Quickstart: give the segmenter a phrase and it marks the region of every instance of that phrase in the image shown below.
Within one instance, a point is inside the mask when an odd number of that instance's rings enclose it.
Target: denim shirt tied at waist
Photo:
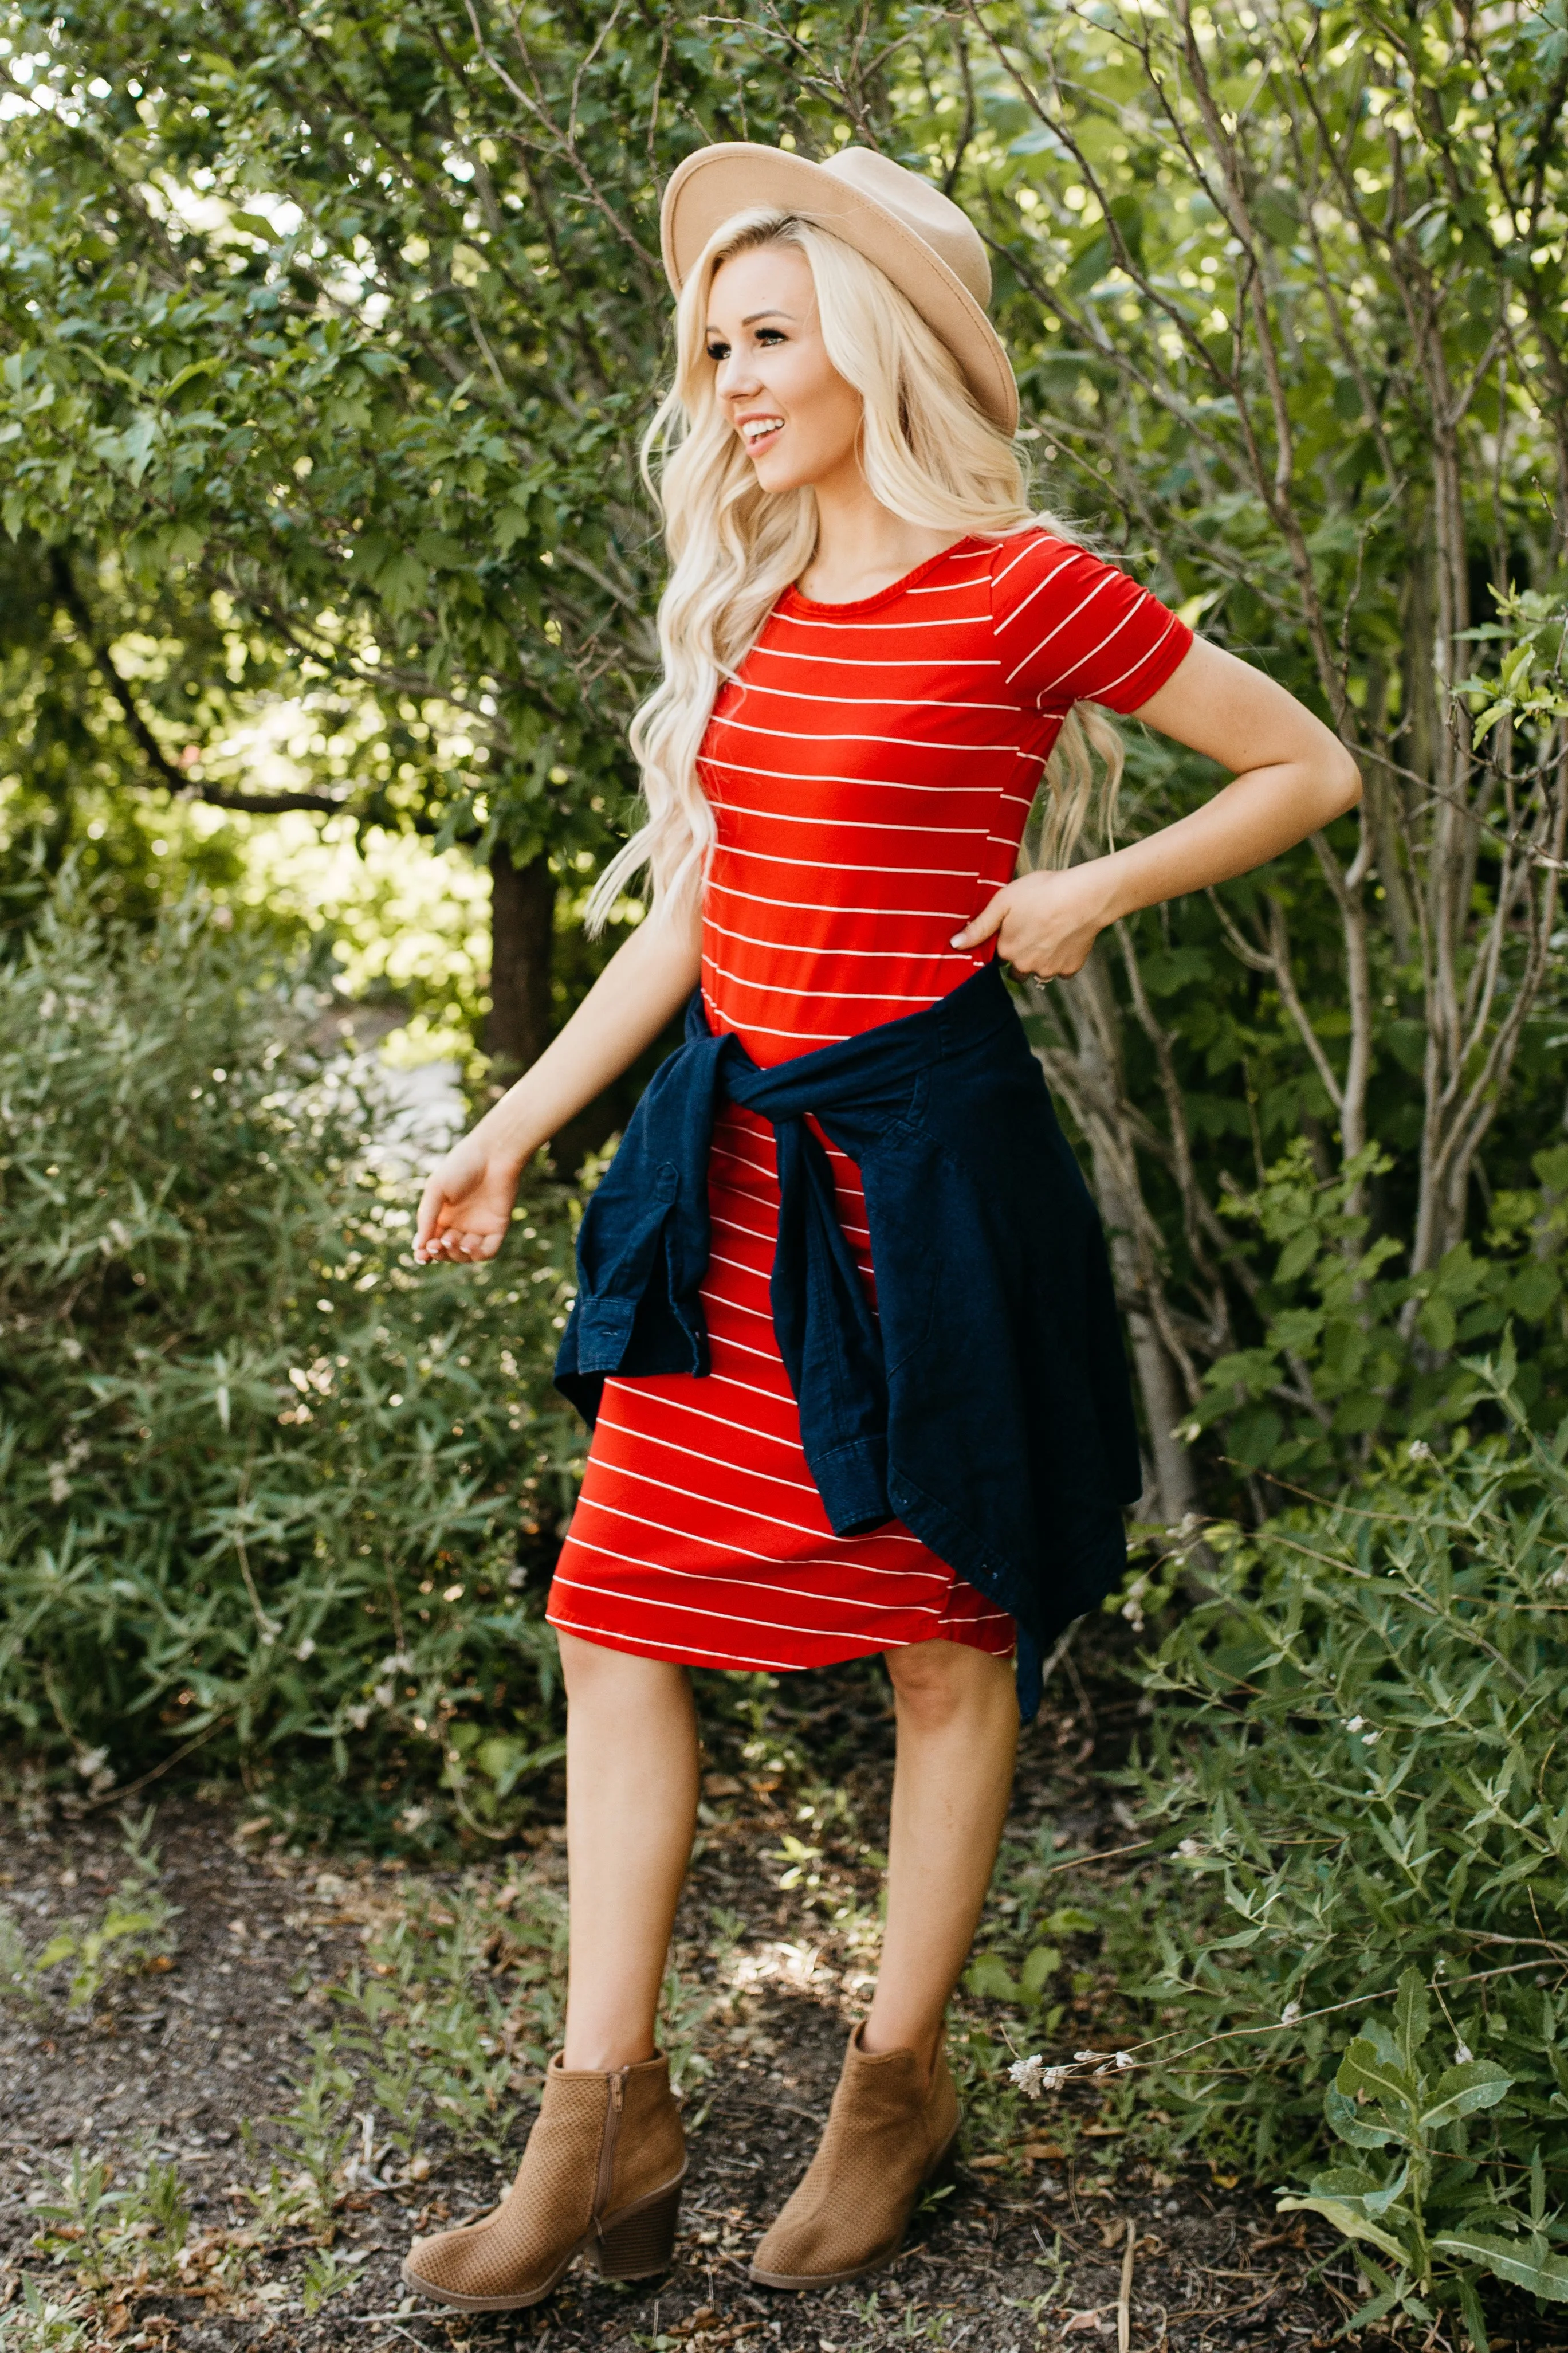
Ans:
[[[685,1045],[657,1070],[584,1217],[578,1241],[578,1291],[555,1363],[555,1385],[594,1422],[605,1376],[706,1375],[710,1357],[700,1293],[710,1259],[708,1164],[717,1107],[726,1098],[765,1118],[774,1129],[782,1208],[770,1294],[778,1342],[799,1408],[804,1452],[835,1534],[859,1535],[896,1517],[954,1570],[1017,1620],[1017,1694],[1026,1721],[1037,1710],[1045,1647],[1118,1582],[1126,1559],[1121,1509],[1142,1491],[1139,1445],[1101,1226],[995,962],[928,1008],[765,1070],[731,1036],[710,1033],[699,990],[688,1005]],[[879,1303],[875,1313],[837,1218],[831,1165],[805,1114],[860,1167]]]

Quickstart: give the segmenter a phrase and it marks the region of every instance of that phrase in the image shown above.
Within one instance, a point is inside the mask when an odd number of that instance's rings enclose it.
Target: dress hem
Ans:
[[[875,1657],[892,1650],[918,1647],[928,1641],[946,1641],[1011,1663],[1016,1655],[1016,1639],[1005,1651],[992,1651],[987,1644],[963,1640],[956,1629],[942,1630],[901,1641],[884,1638],[858,1644],[836,1645],[831,1655],[805,1661],[764,1660],[701,1652],[689,1642],[660,1644],[652,1637],[633,1637],[577,1625],[547,1612],[545,1622],[556,1630],[604,1648],[666,1662],[723,1672],[793,1673],[845,1663],[856,1659]]]

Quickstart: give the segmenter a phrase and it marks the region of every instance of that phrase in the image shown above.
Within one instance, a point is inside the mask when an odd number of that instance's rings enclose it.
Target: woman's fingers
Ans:
[[[956,949],[965,950],[970,949],[989,938],[999,929],[1011,906],[1010,885],[998,892],[980,915],[971,921],[966,926],[952,936],[950,944]]]
[[[416,1257],[429,1244],[445,1197],[439,1173],[433,1173],[424,1187],[417,1211],[415,1241],[415,1250]]]
[[[493,1259],[500,1248],[503,1237],[500,1233],[452,1225],[437,1230],[433,1229],[423,1241],[416,1241],[414,1255],[418,1262],[427,1263],[438,1261],[453,1263],[463,1263]]]

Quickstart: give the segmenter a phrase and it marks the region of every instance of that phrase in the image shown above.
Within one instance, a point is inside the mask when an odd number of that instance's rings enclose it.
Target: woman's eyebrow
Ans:
[[[743,326],[749,326],[765,318],[773,317],[784,318],[798,323],[797,316],[779,307],[757,311],[745,316],[740,323]],[[704,331],[708,335],[719,334],[720,330],[710,323]]]

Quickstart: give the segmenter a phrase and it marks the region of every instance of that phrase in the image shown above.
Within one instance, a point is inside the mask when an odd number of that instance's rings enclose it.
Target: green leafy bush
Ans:
[[[395,1112],[374,1067],[312,1049],[313,995],[273,950],[190,902],[140,932],[99,920],[67,878],[0,974],[0,1725],[73,1760],[95,1795],[203,1737],[244,1758],[319,1743],[342,1774],[399,1753],[443,1772],[461,1806],[494,1817],[498,1792],[552,1754],[554,1646],[525,1585],[570,1490],[579,1427],[549,1389],[549,1368],[570,1282],[571,1206],[562,1187],[531,1186],[503,1257],[489,1269],[416,1268],[407,1253],[417,1177],[394,1145]]]
[[[1533,1412],[1568,1390],[1568,1321],[1563,1305],[1568,1276],[1568,1145],[1538,1150],[1530,1158],[1535,1183],[1494,1192],[1484,1234],[1455,1243],[1432,1268],[1415,1276],[1401,1271],[1405,1244],[1389,1231],[1373,1232],[1366,1198],[1394,1164],[1372,1145],[1331,1178],[1318,1176],[1307,1141],[1299,1138],[1252,1192],[1231,1191],[1220,1204],[1225,1216],[1278,1255],[1256,1298],[1263,1330],[1259,1344],[1225,1355],[1211,1365],[1186,1433],[1190,1441],[1211,1425],[1222,1428],[1229,1458],[1246,1471],[1321,1483],[1391,1439],[1436,1439],[1474,1407],[1474,1377],[1453,1350],[1490,1341],[1512,1324],[1525,1353],[1515,1372],[1515,1394]]]
[[[1553,2242],[1568,2238],[1568,2226],[1546,2215],[1546,2169],[1538,2143],[1529,2168],[1531,2232],[1522,2241],[1518,2206],[1498,2206],[1493,2180],[1471,2155],[1464,2120],[1500,2105],[1515,2081],[1494,2059],[1476,2058],[1460,2040],[1450,2061],[1443,2048],[1447,2016],[1437,2014],[1419,1969],[1411,1966],[1400,1977],[1392,2025],[1376,2016],[1366,2018],[1344,2052],[1324,2103],[1325,2119],[1337,2138],[1360,2153],[1357,2163],[1339,2162],[1311,2179],[1306,2194],[1280,2198],[1281,2211],[1316,2211],[1352,2241],[1374,2292],[1356,2317],[1363,2326],[1400,2310],[1430,2327],[1436,2317],[1427,2298],[1436,2279],[1456,2294],[1474,2344],[1485,2353],[1487,2327],[1476,2279],[1483,2271],[1547,2299],[1568,2300],[1568,2263],[1552,2252]],[[1370,2251],[1394,2260],[1392,2274]]]
[[[1441,1461],[1420,1440],[1352,1498],[1270,1521],[1255,1534],[1210,1529],[1215,1593],[1183,1619],[1142,1672],[1155,1705],[1145,1749],[1129,1775],[1161,1857],[1104,1907],[1106,1952],[1146,2021],[1108,2073],[1130,2104],[1152,2089],[1183,2127],[1265,2175],[1305,2169],[1331,2135],[1353,2146],[1358,2160],[1315,2175],[1303,2198],[1354,2238],[1379,2311],[1459,2305],[1481,2344],[1479,2284],[1501,2280],[1549,2297],[1568,2295],[1568,1423],[1550,1443],[1530,1430],[1510,1384],[1515,1366],[1506,1345],[1499,1364],[1470,1366],[1472,1402],[1512,1419],[1512,1440],[1455,1439]]]

